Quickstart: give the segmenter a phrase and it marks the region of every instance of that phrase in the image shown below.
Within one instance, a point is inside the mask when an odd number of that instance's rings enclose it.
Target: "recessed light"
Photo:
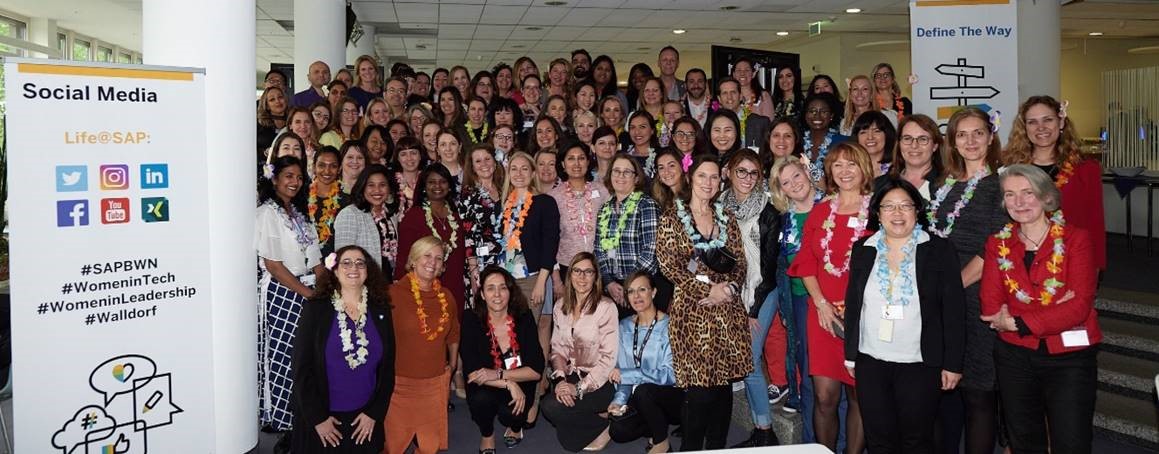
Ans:
[[[519,44],[514,45],[510,46],[510,48],[517,49],[521,49],[525,47],[526,46]]]
[[[567,2],[565,1],[559,1],[553,0],[551,1],[547,1],[543,3],[547,6],[563,6],[567,4]]]
[[[738,9],[738,7],[736,6],[731,5],[727,6],[721,6],[719,9],[723,11],[732,11]]]
[[[543,30],[543,27],[535,26],[528,26],[530,27],[525,27],[525,30],[530,31],[538,31]]]
[[[849,8],[845,10],[846,13],[855,14],[860,13],[863,11],[859,8]]]
[[[684,29],[674,29],[673,32],[675,34],[682,34],[686,33],[686,30]]]
[[[1091,32],[1090,31],[1089,36],[1103,36],[1103,33],[1101,32]]]
[[[789,34],[789,32],[785,31],[780,31],[775,34],[778,36],[788,36]]]

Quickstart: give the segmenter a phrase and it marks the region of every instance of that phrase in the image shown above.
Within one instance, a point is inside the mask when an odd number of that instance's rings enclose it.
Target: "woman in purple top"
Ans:
[[[315,298],[304,305],[296,333],[292,363],[294,426],[291,453],[341,452],[346,453],[380,453],[384,448],[384,419],[394,386],[394,353],[392,321],[386,291],[387,285],[380,271],[365,250],[354,245],[341,248],[325,259],[327,272],[320,275]]]

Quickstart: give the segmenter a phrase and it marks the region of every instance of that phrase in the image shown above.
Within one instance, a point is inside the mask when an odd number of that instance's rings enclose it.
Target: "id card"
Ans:
[[[687,267],[688,272],[695,274],[697,272],[698,266],[698,260],[695,258],[693,258],[689,260]]]
[[[503,361],[504,367],[506,370],[510,370],[515,369],[522,367],[521,359],[519,355],[515,355],[513,356],[505,357]]]
[[[593,200],[599,199],[600,195],[598,190],[592,190],[591,193],[590,198]]]
[[[858,217],[852,216],[847,220],[847,227],[855,229],[859,227],[861,223]]]
[[[490,255],[490,246],[488,245],[483,245],[478,247],[476,252],[478,257],[485,257]]]
[[[609,257],[609,258],[613,259],[613,260],[617,258],[617,250],[615,249],[610,249],[606,251],[606,252]]]
[[[904,320],[904,306],[900,305],[887,305],[882,308],[883,314],[882,318],[886,320]]]
[[[1083,329],[1078,329],[1062,332],[1061,336],[1064,347],[1071,348],[1089,346],[1090,344],[1087,331],[1084,327]]]
[[[878,335],[878,339],[883,342],[892,342],[893,334],[893,320],[881,320],[879,324]]]

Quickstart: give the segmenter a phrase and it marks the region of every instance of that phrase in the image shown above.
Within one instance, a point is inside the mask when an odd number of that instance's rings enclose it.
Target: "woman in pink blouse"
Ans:
[[[590,252],[581,252],[575,256],[568,267],[567,286],[562,299],[554,308],[554,328],[551,344],[552,381],[555,390],[541,401],[543,415],[557,428],[557,436],[563,449],[572,452],[601,450],[610,440],[606,411],[614,396],[615,388],[608,378],[616,365],[618,350],[617,309],[610,299],[601,295],[597,289],[602,288],[595,258]]]

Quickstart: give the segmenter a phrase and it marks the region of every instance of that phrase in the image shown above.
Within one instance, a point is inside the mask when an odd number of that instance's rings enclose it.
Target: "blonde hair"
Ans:
[[[362,82],[359,75],[359,68],[363,62],[370,62],[376,73],[376,80],[373,82],[377,88],[378,78],[382,75],[378,73],[378,68],[376,59],[369,55],[363,55],[357,58],[354,66],[353,81],[353,86],[361,86]],[[347,88],[353,88],[352,86]]]
[[[371,112],[374,106],[381,104],[386,107],[388,116],[388,123],[391,116],[391,111],[390,107],[382,97],[373,97],[367,104],[363,110],[363,116],[360,122],[360,128],[364,131],[373,124]],[[386,127],[386,124],[378,126]],[[409,122],[408,124],[408,131],[409,129]]]
[[[507,158],[507,171],[504,177],[503,192],[502,198],[506,200],[509,195],[514,189],[511,180],[511,173],[510,169],[516,159],[522,159],[527,161],[529,165],[531,174],[529,184],[527,189],[532,195],[539,194],[540,190],[538,184],[538,179],[536,176],[536,166],[534,158],[524,151],[518,150],[509,154]]]
[[[1032,163],[1033,145],[1030,141],[1025,124],[1025,117],[1028,109],[1036,105],[1044,105],[1053,110],[1062,123],[1059,138],[1055,145],[1056,163],[1061,164],[1065,162],[1076,164],[1082,159],[1079,139],[1071,118],[1063,116],[1062,105],[1051,96],[1042,95],[1029,97],[1021,106],[1012,126],[1007,147],[1002,154],[1002,162],[1006,165]]]
[[[791,202],[781,187],[780,176],[784,169],[790,167],[795,167],[805,175],[808,183],[814,192],[818,190],[809,176],[808,170],[802,162],[797,158],[790,155],[785,157],[778,158],[771,167],[768,183],[770,198],[770,202],[782,213],[787,212],[791,204]]]
[[[276,90],[281,92],[286,103],[287,107],[289,106],[289,101],[285,95],[285,90],[276,86],[266,87],[259,99],[257,114],[257,118],[258,124],[268,127],[274,127],[276,118],[269,110],[268,101],[269,94]],[[283,115],[283,120],[288,121],[289,116],[285,116],[289,111],[288,107]]]
[[[870,89],[869,98],[869,107],[867,111],[876,111],[880,110],[876,100],[877,94],[877,90],[875,85],[869,76],[863,75],[857,75],[850,79],[847,88],[847,94],[849,95],[846,99],[844,113],[841,123],[841,129],[851,128],[856,120],[856,116],[854,115],[855,109],[853,102],[852,89],[853,82],[860,80],[865,80]]]
[[[431,250],[438,247],[442,252],[441,256],[445,259],[450,251],[444,241],[438,237],[433,235],[429,235],[421,238],[412,244],[407,258],[406,269],[413,271],[414,264],[424,255]]]

